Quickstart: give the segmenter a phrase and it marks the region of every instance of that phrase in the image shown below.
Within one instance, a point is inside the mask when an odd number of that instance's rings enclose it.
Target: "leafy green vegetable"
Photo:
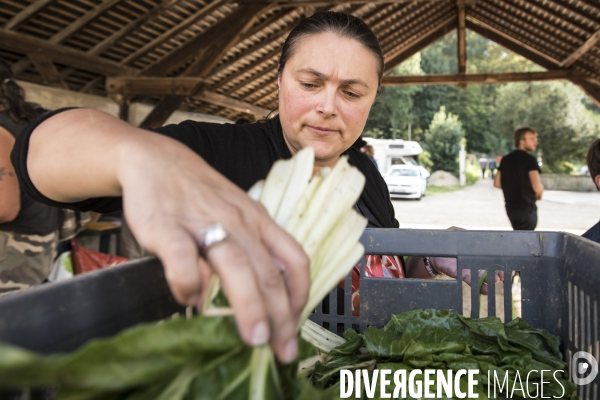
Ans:
[[[372,375],[376,363],[376,369],[405,370],[407,375],[414,369],[452,370],[479,369],[477,391],[480,399],[488,399],[488,371],[503,381],[506,373],[508,383],[502,394],[512,398],[525,398],[527,392],[534,394],[542,381],[540,370],[546,370],[544,378],[544,395],[564,399],[575,399],[575,385],[567,379],[566,364],[561,358],[558,338],[544,330],[533,328],[520,318],[504,324],[496,317],[470,319],[448,310],[423,310],[419,309],[392,316],[390,322],[381,329],[370,327],[361,335],[349,329],[345,334],[348,342],[332,350],[325,362],[316,364],[312,380],[314,386],[339,390],[341,369],[357,370],[368,369]],[[468,379],[463,376],[460,381],[461,391],[466,392]],[[387,386],[387,393],[393,393],[393,383]],[[380,388],[378,384],[375,398],[380,398]],[[526,379],[529,371],[537,370]],[[363,387],[363,399],[367,398]],[[433,393],[438,390],[434,384]],[[423,376],[417,379],[423,382]],[[556,379],[552,379],[556,372]]]
[[[43,387],[59,387],[58,398],[70,400],[103,399],[151,400],[220,399],[234,399],[247,400],[250,388],[251,362],[255,349],[247,346],[240,339],[235,325],[231,317],[210,317],[198,316],[190,319],[176,319],[157,324],[145,324],[127,330],[112,338],[91,341],[74,353],[43,356],[6,344],[0,344],[0,388]],[[287,366],[277,365],[277,379],[271,373],[265,384],[266,399],[324,399],[323,392],[312,387],[307,381],[297,378],[297,364]],[[300,360],[315,355],[315,348],[300,339]]]

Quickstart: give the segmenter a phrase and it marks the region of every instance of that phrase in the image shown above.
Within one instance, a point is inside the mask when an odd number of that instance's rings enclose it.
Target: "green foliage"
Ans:
[[[393,139],[408,139],[408,123],[414,123],[414,116],[412,112],[413,104],[413,96],[420,89],[415,86],[407,86],[405,87],[383,87],[379,96],[371,110],[365,129],[365,136],[378,138]],[[423,73],[420,67],[420,54],[417,54],[393,70],[390,75],[418,75]]]
[[[470,369],[479,370],[478,383],[475,388],[480,398],[487,398],[488,388],[487,374],[495,372],[502,381],[506,375],[508,384],[503,387],[502,394],[511,398],[529,398],[521,388],[528,388],[527,393],[537,393],[543,379],[544,393],[562,399],[574,399],[576,387],[565,374],[567,363],[562,360],[559,348],[559,338],[542,329],[535,329],[519,318],[504,324],[497,317],[475,318],[466,318],[453,311],[428,309],[423,311],[419,309],[392,316],[390,321],[382,330],[371,326],[362,334],[352,339],[353,348],[365,347],[362,352],[359,348],[353,353],[348,352],[349,346],[337,354],[331,354],[323,364],[317,362],[313,383],[321,387],[339,387],[339,369],[358,369],[369,361],[374,362],[377,369],[405,370],[407,377],[412,370],[419,369],[453,370]],[[392,393],[395,386],[393,380],[386,388],[387,393]],[[375,399],[381,398],[381,386],[378,382]],[[434,378],[431,392],[437,393],[437,384]],[[415,376],[423,385],[423,374]],[[545,377],[540,374],[541,369],[549,372]],[[367,396],[363,386],[363,400]],[[547,378],[553,375],[557,380]],[[460,390],[464,391],[463,383]]]
[[[253,357],[255,349],[244,344],[240,339],[233,319],[229,317],[207,317],[199,316],[189,319],[180,319],[165,321],[160,324],[144,324],[129,329],[114,337],[90,342],[74,353],[43,356],[6,344],[0,344],[0,388],[45,387],[59,387],[58,398],[73,400],[118,398],[171,400],[196,399],[248,399],[253,365]],[[270,399],[281,399],[279,392],[285,392],[284,398],[314,400],[335,398],[312,387],[303,379],[297,378],[297,364],[272,369],[264,379]],[[305,359],[315,354],[315,348],[300,339],[299,359]]]
[[[467,163],[466,168],[466,181],[467,185],[472,185],[476,183],[479,179],[481,176],[481,169],[478,167],[474,165]]]
[[[427,169],[430,173],[432,171],[433,163],[430,152],[424,149],[422,153],[419,155],[419,159],[418,160],[420,165]]]
[[[447,114],[444,106],[442,106],[437,114],[435,114],[432,121],[424,135],[425,139],[424,143],[425,147],[431,155],[432,167],[433,171],[442,170],[458,175],[458,157],[460,149],[460,142],[464,135],[464,131],[457,115]]]
[[[567,161],[563,161],[559,163],[555,172],[561,174],[569,174],[571,175],[576,173],[576,168],[574,164]]]
[[[548,172],[560,172],[562,162],[583,162],[590,142],[596,137],[600,129],[600,116],[587,109],[583,101],[584,94],[573,85],[559,82],[548,83],[512,84],[499,89],[495,122],[502,132],[503,142],[509,150],[512,146],[512,133],[515,128],[522,126],[530,126],[538,131],[539,137],[538,154],[542,156],[543,162],[543,171]]]
[[[581,90],[571,83],[542,82],[530,84],[515,83],[503,84],[474,84],[462,89],[455,85],[443,85],[388,87],[383,88],[381,99],[374,105],[366,127],[372,137],[391,138],[394,131],[399,138],[406,138],[407,126],[411,122],[413,140],[423,141],[425,132],[441,106],[445,106],[447,111],[459,117],[467,140],[467,152],[472,153],[493,155],[502,155],[512,150],[512,133],[517,126],[530,125],[540,132],[540,152],[546,173],[557,169],[560,162],[583,163],[582,156],[590,142],[584,143],[594,131],[596,136],[600,130],[600,110]],[[538,65],[486,39],[471,31],[467,31],[467,73],[544,71]],[[393,74],[448,74],[457,73],[457,44],[456,33],[452,32],[396,68]]]

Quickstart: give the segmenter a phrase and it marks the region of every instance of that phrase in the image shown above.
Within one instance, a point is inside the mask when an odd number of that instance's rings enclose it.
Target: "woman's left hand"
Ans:
[[[458,274],[457,258],[435,257],[431,257],[432,261],[436,270],[452,278],[457,278]],[[471,270],[467,269],[462,269],[462,278],[467,284],[472,285]],[[494,283],[500,282],[504,280],[504,271],[500,271],[495,274]],[[488,286],[486,281],[481,288],[481,294],[488,295]],[[481,278],[485,270],[479,270],[479,278]],[[478,281],[474,282],[477,286]]]

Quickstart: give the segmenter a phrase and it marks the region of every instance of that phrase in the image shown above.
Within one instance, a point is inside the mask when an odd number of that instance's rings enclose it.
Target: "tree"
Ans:
[[[416,86],[409,86],[405,87],[383,87],[381,93],[372,108],[365,129],[365,136],[379,138],[393,138],[408,139],[407,130],[408,123],[414,123],[413,104],[413,96],[420,88]],[[418,75],[423,73],[420,67],[420,54],[417,54],[394,69],[390,75]]]
[[[537,131],[539,135],[538,155],[542,156],[544,172],[560,172],[563,162],[583,163],[589,145],[596,136],[600,128],[600,116],[587,108],[584,102],[584,94],[576,87],[570,83],[554,82],[530,83],[529,84],[517,83],[507,85],[499,91],[495,120],[498,127],[502,131],[503,141],[507,151],[513,147],[512,134],[517,127],[529,126]]]
[[[444,170],[452,173],[458,176],[458,157],[460,149],[460,142],[464,135],[464,131],[462,125],[457,116],[450,113],[448,115],[443,105],[438,112],[434,115],[430,125],[425,134],[425,148],[430,154],[431,161],[433,164],[432,170]]]

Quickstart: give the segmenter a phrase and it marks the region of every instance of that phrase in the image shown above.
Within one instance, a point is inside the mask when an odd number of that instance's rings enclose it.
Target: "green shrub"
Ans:
[[[478,180],[481,176],[481,169],[477,166],[467,163],[466,168],[466,181],[467,185],[472,185],[478,181]]]

